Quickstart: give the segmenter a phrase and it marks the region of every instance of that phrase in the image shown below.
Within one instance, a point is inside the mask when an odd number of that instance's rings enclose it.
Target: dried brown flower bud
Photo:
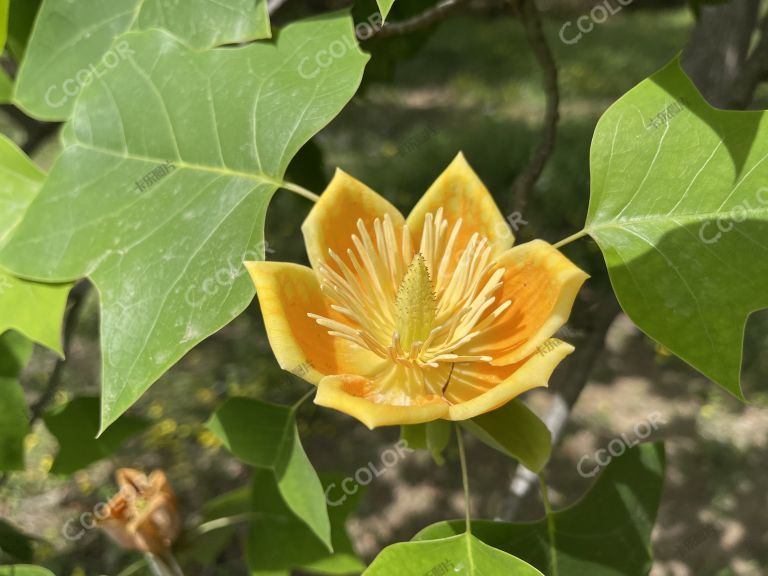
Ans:
[[[164,557],[179,534],[181,524],[176,499],[166,475],[161,470],[155,470],[148,476],[136,470],[126,468],[117,470],[116,477],[120,490],[108,503],[102,518],[97,524],[121,546]]]

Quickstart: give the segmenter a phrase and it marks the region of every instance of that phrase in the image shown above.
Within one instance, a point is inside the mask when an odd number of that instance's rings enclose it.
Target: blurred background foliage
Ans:
[[[548,472],[557,506],[572,501],[592,483],[578,475],[576,462],[658,410],[667,422],[653,437],[668,440],[668,479],[653,543],[657,560],[653,575],[762,575],[768,565],[768,395],[766,391],[768,315],[753,317],[748,327],[744,382],[751,404],[742,405],[638,332],[624,316],[617,318]],[[363,43],[373,54],[362,90],[341,115],[304,150],[290,168],[289,177],[319,193],[337,166],[366,182],[406,212],[460,149],[509,215],[513,214],[512,182],[526,164],[542,122],[544,102],[538,70],[518,20],[491,2],[486,9],[457,14],[425,33]],[[0,515],[34,537],[37,556],[59,576],[115,574],[137,558],[120,550],[95,529],[72,541],[62,535],[68,523],[114,493],[113,474],[118,466],[166,470],[177,490],[187,525],[195,525],[209,500],[247,484],[250,472],[220,446],[203,424],[226,397],[240,395],[288,404],[305,392],[306,385],[276,367],[265,333],[256,302],[243,316],[196,348],[156,384],[129,413],[149,421],[145,431],[120,445],[114,454],[67,476],[52,473],[58,443],[41,421],[27,438],[27,471],[11,474],[0,490]],[[579,229],[587,212],[589,185],[589,147],[596,120],[612,102],[678,54],[687,43],[695,17],[685,2],[639,0],[570,46],[557,39],[562,26],[596,4],[580,0],[543,0],[540,5],[561,78],[561,119],[555,152],[527,205],[518,237],[558,240]],[[386,544],[410,538],[427,523],[463,514],[456,453],[450,447],[444,467],[435,466],[427,454],[413,454],[372,483],[348,526],[358,553],[368,561]],[[320,473],[352,474],[398,440],[397,429],[370,432],[346,416],[305,404],[299,413],[299,430],[311,460]],[[76,396],[99,394],[98,309],[95,293],[90,295],[62,382],[50,407],[55,410]],[[470,446],[470,472],[476,516],[494,517],[506,500],[515,465],[477,442]],[[280,191],[270,207],[267,234],[269,259],[306,262],[299,226],[311,206],[302,198]],[[242,532],[234,530],[231,543],[220,548],[214,567],[197,567],[193,574],[242,575]],[[51,353],[38,348],[22,379],[30,403],[40,395],[55,359]],[[588,239],[568,248],[569,255],[592,273],[591,290],[606,286],[607,278],[598,249]],[[287,3],[277,14],[276,24],[335,5],[319,0]],[[5,110],[0,115],[0,130],[22,144],[29,135]],[[37,149],[33,159],[47,169],[59,148],[54,136]],[[393,21],[419,11],[425,2],[402,0],[390,14]],[[525,399],[538,414],[547,413],[549,394],[536,391]],[[537,498],[528,498],[517,515],[522,520],[540,516]],[[365,2],[354,9],[360,22],[375,11]]]

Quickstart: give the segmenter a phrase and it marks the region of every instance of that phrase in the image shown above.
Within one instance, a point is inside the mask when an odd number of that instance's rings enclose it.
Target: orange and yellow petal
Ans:
[[[320,262],[328,261],[328,249],[341,256],[345,256],[347,249],[354,247],[351,238],[353,234],[359,235],[357,223],[361,218],[370,236],[375,237],[374,222],[377,218],[382,220],[386,214],[391,218],[396,231],[400,231],[404,225],[404,219],[401,213],[387,200],[356,179],[341,170],[337,170],[335,176],[312,209],[302,226],[307,251],[311,265],[315,270]]]
[[[511,300],[511,305],[480,335],[459,350],[457,354],[491,356],[493,365],[502,366],[512,364],[532,355],[567,322],[576,297],[581,287],[589,276],[574,264],[558,250],[546,242],[536,240],[515,247],[505,252],[497,261],[499,266],[505,269],[502,286],[495,295],[499,303]]]
[[[324,377],[320,382],[314,402],[318,405],[334,409],[352,416],[371,429],[381,426],[415,424],[447,418],[449,410],[448,404],[442,397],[434,395],[421,397],[418,402],[407,405],[398,405],[382,402],[373,381],[362,376],[344,374]]]
[[[556,339],[550,339],[537,353],[514,365],[497,367],[476,363],[455,366],[450,383],[446,391],[446,397],[451,404],[449,410],[448,419],[456,421],[469,419],[496,409],[523,393],[537,387],[546,387],[553,372],[563,359],[574,351],[573,346]]]
[[[327,316],[332,312],[322,295],[318,279],[311,268],[290,263],[257,261],[245,263],[255,285],[270,344],[280,366],[314,384],[318,384],[325,375],[339,372],[340,368],[336,352],[336,339],[329,335],[326,328],[320,326],[306,314],[310,311]]]
[[[487,238],[498,254],[511,247],[514,242],[514,236],[493,198],[483,183],[467,162],[464,156],[460,153],[437,179],[412,210],[406,221],[417,244],[421,236],[427,214],[435,214],[441,207],[446,221],[452,227],[461,217],[462,227],[457,239],[456,246],[462,248],[467,244],[472,235],[476,233]]]

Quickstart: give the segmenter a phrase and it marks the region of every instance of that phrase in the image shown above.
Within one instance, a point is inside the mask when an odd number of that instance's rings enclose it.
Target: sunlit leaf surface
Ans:
[[[555,544],[551,545],[546,519],[533,523],[511,523],[487,521],[472,521],[472,533],[487,544],[515,555],[535,566],[548,576],[553,574],[552,565],[556,561],[559,574],[571,576],[647,576],[652,566],[650,539],[661,497],[664,478],[664,450],[662,444],[641,444],[629,449],[609,464],[590,491],[580,500],[570,507],[554,512]],[[417,541],[444,538],[463,532],[465,523],[459,520],[435,524],[425,529],[416,536]]]
[[[16,85],[16,102],[31,115],[48,120],[64,120],[72,114],[76,97],[85,86],[95,82],[112,69],[126,65],[131,49],[127,44],[113,41],[125,31],[161,28],[168,31],[190,46],[198,49],[267,38],[271,35],[266,0],[97,0],[44,0],[20,69]]]
[[[586,229],[603,251],[614,289],[624,310],[642,330],[733,394],[741,398],[740,377],[744,325],[751,312],[768,307],[768,167],[768,124],[764,111],[742,112],[717,110],[708,105],[675,61],[625,95],[604,114],[595,131],[591,155],[592,190]]]
[[[0,256],[0,264],[25,277],[51,281],[68,281],[87,275],[97,287],[101,298],[101,345],[103,368],[102,429],[112,422],[189,349],[242,313],[255,293],[241,262],[264,257],[264,220],[269,200],[280,184],[289,161],[303,145],[340,111],[358,87],[366,59],[356,46],[351,18],[343,14],[333,14],[293,24],[282,30],[276,43],[257,43],[244,47],[195,52],[160,30],[122,36],[133,52],[127,65],[118,67],[84,90],[67,131],[69,146],[57,161],[37,199]],[[350,45],[343,55],[322,68],[311,56],[340,40]]]
[[[67,284],[48,285],[20,279],[0,268],[0,334],[11,329],[17,330],[32,340],[61,353],[61,323],[68,293],[71,286]],[[45,176],[20,149],[4,136],[0,135],[0,247],[6,241],[14,227],[18,225],[29,205],[39,191]]]

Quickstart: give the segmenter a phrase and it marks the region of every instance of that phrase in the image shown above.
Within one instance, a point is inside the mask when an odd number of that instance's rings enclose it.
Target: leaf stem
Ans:
[[[130,576],[134,574],[145,567],[148,563],[148,558],[145,557],[136,561],[128,566],[120,572],[119,572],[117,576]]]
[[[255,517],[255,513],[244,513],[240,514],[219,518],[200,524],[194,531],[194,536],[200,536],[212,531],[214,531],[239,524],[247,522]]]
[[[576,240],[588,235],[587,229],[582,229],[582,230],[560,241],[553,245],[554,248],[558,249]]]
[[[555,520],[549,496],[548,488],[544,476],[543,472],[538,475],[540,489],[542,500],[545,510],[547,525],[550,554],[551,576],[558,576],[558,563],[556,545]]]
[[[316,392],[316,388],[314,386],[294,403],[291,407],[292,412],[296,411],[304,402],[312,396],[312,394]]]
[[[290,182],[284,181],[279,185],[285,189],[293,192],[316,203],[320,200],[320,196],[301,186],[297,184]]]
[[[471,524],[470,497],[469,482],[468,478],[466,454],[464,442],[461,429],[459,425],[455,424],[461,468],[463,488],[464,490],[465,512],[466,534],[472,535]]]
[[[183,572],[170,551],[169,551],[161,557],[160,556],[149,553],[145,555],[148,565],[155,576],[184,576]]]

